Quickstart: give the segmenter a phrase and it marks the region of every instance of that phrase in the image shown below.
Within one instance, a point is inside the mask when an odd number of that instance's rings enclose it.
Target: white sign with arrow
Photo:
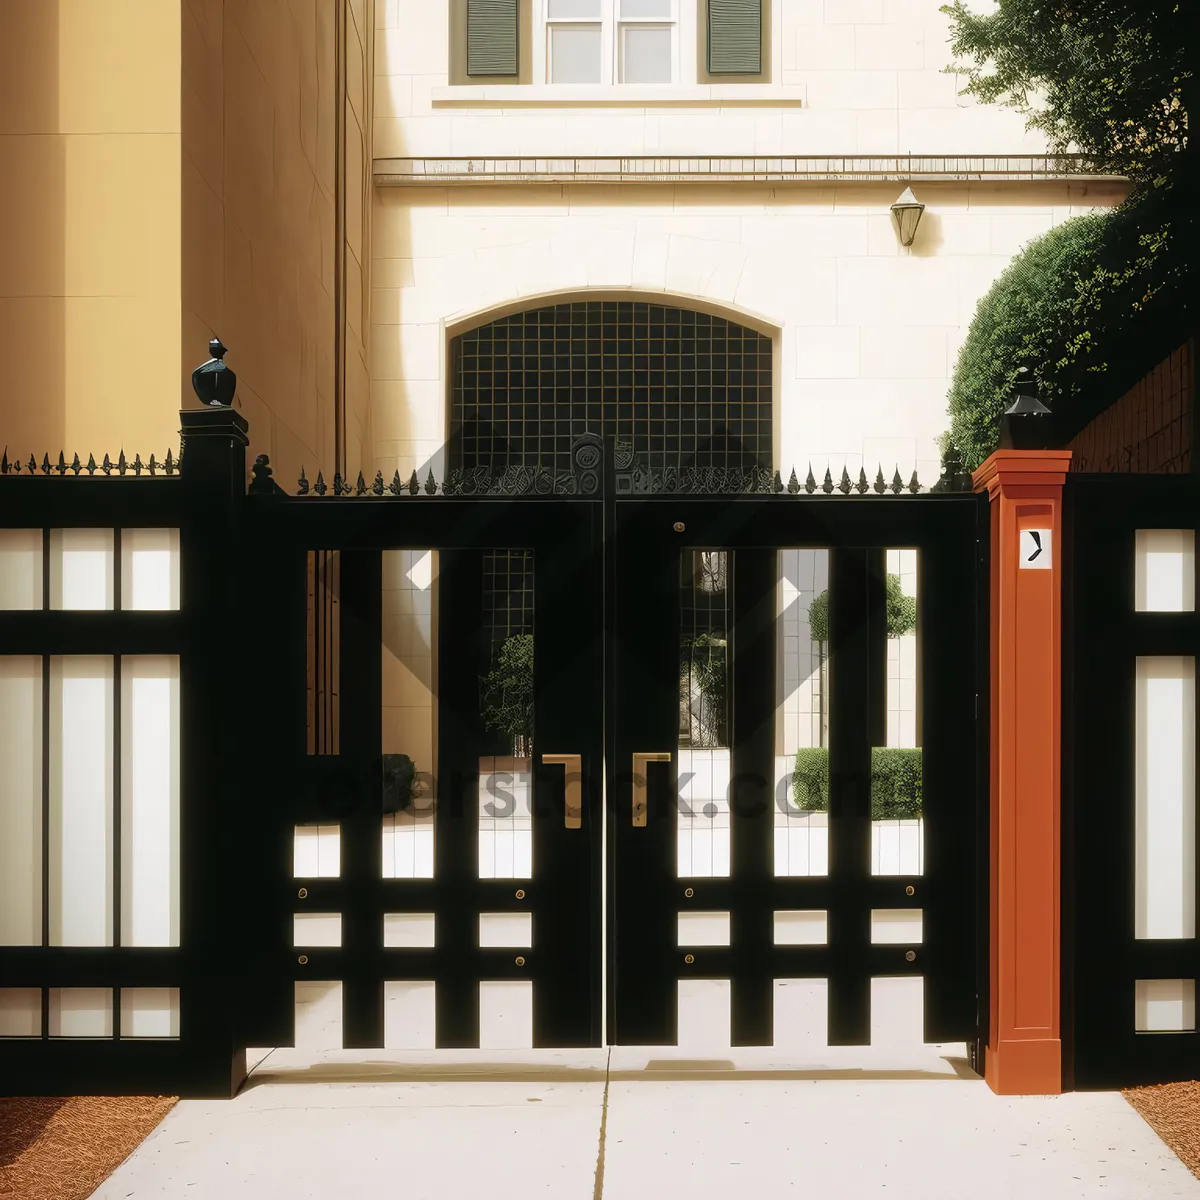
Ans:
[[[1022,529],[1020,533],[1020,569],[1052,569],[1051,529]]]

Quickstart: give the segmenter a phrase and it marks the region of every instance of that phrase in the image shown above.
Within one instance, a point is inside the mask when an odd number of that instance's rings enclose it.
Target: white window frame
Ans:
[[[534,39],[534,79],[541,83],[551,84],[551,34],[553,28],[575,26],[592,27],[599,26],[601,34],[600,84],[554,86],[657,86],[666,87],[685,82],[681,77],[681,62],[686,60],[681,52],[681,45],[685,40],[680,0],[670,0],[670,15],[666,17],[641,17],[624,19],[620,17],[621,0],[599,0],[599,16],[562,18],[549,16],[551,0],[540,0],[538,14],[539,29]],[[624,85],[621,80],[623,32],[628,27],[670,28],[672,32],[671,65],[671,81],[663,84]],[[690,22],[691,43],[694,52],[694,22]]]

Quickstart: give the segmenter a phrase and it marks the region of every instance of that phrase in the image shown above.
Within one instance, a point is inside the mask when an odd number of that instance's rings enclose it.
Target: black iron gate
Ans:
[[[340,981],[345,1048],[384,1047],[389,986],[415,981],[432,986],[437,1047],[479,1047],[481,981],[531,982],[535,1046],[579,1046],[599,1043],[599,864],[602,666],[594,630],[599,624],[601,506],[588,498],[589,474],[580,472],[575,501],[420,495],[385,501],[262,497],[249,522],[257,562],[260,642],[284,703],[263,712],[254,750],[260,776],[284,783],[259,815],[255,842],[273,848],[254,915],[264,945],[241,1034],[250,1045],[291,1045],[297,982]],[[417,762],[419,795],[398,795],[395,755],[383,753],[382,732],[385,645],[383,604],[385,559],[403,550],[436,554],[436,762]],[[481,719],[480,684],[492,661],[486,573],[498,556],[519,557],[529,577],[528,625],[538,650],[532,661],[532,748],[499,747]],[[337,738],[323,755],[306,749],[306,655],[306,569],[317,549],[337,556],[336,684]],[[336,833],[336,872],[297,861],[297,840],[307,831]],[[386,865],[389,818],[422,835],[422,863]],[[527,922],[524,934],[488,934],[506,915]],[[487,860],[487,826],[496,838],[520,844]]]
[[[979,580],[985,512],[976,496],[733,495],[719,499],[681,492],[622,497],[620,487],[612,508],[615,550],[608,751],[617,785],[610,789],[610,1039],[616,1043],[675,1044],[679,983],[689,979],[729,979],[731,1044],[772,1045],[776,980],[827,979],[829,1045],[869,1045],[871,978],[900,975],[924,977],[924,1040],[974,1042],[980,1013],[978,740],[976,671],[981,615]],[[817,600],[805,596],[789,576],[802,555],[824,558],[828,669],[823,734],[792,763],[780,712],[804,670],[787,677],[800,633],[817,630]],[[889,738],[889,624],[897,596],[888,579],[887,547],[915,552],[918,678],[914,732]],[[714,670],[721,675],[715,723],[698,722],[680,688],[700,694]],[[903,754],[916,768],[920,795],[914,807],[888,769]],[[915,832],[924,846],[889,861],[879,842]],[[707,595],[701,615],[693,611],[697,574]],[[812,761],[825,778],[803,776]],[[825,827],[805,829],[819,815]]]
[[[241,1080],[244,1047],[292,1045],[298,993],[319,982],[339,985],[341,1042],[348,1050],[386,1047],[410,1025],[415,992],[432,1005],[430,1046],[477,1047],[490,1041],[481,999],[487,987],[518,985],[529,999],[534,1046],[587,1046],[608,1042],[672,1044],[681,980],[729,979],[733,1045],[771,1044],[774,980],[828,979],[828,1041],[852,1046],[870,1041],[870,979],[923,975],[926,1040],[970,1040],[979,1027],[977,710],[982,498],[915,494],[919,485],[782,481],[770,470],[662,470],[588,436],[574,444],[569,472],[512,467],[496,478],[453,472],[447,480],[302,481],[299,495],[285,495],[262,458],[243,496],[245,422],[227,409],[185,412],[183,471],[113,505],[88,491],[127,485],[95,479],[24,478],[2,524],[40,528],[179,524],[180,615],[4,616],[7,653],[102,654],[180,650],[179,944],[153,949],[43,945],[0,949],[0,987],[49,994],[111,980],[177,995],[175,1030],[125,1045],[119,1019],[100,1054],[45,1022],[0,1046],[22,1090],[151,1090],[220,1094]],[[891,713],[892,608],[915,604],[914,702]],[[386,712],[419,694],[426,750],[401,754],[391,742]],[[391,618],[420,600],[430,668],[424,677]],[[709,788],[686,813],[678,802],[682,779],[705,761]],[[808,697],[807,733],[778,733],[797,687]],[[798,555],[824,563],[820,589],[789,576]],[[795,858],[798,830],[809,838],[805,869],[780,860],[781,836]],[[821,648],[796,668],[793,625]],[[887,555],[914,555],[896,589]]]

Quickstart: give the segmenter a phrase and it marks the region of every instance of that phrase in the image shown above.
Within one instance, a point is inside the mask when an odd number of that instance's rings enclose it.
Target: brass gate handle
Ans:
[[[636,828],[647,827],[647,791],[646,764],[650,762],[671,762],[671,752],[643,753],[634,752],[632,756],[633,772],[632,807],[632,826]]]
[[[565,769],[565,810],[564,825],[566,829],[580,829],[582,825],[582,760],[579,754],[543,754],[542,759],[543,765],[562,765]]]

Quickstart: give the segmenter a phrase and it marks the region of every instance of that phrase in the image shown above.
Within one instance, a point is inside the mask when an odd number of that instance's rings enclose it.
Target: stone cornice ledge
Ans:
[[[992,496],[1008,487],[1037,486],[1061,486],[1069,472],[1073,455],[1070,450],[1023,451],[1016,450],[996,450],[973,472],[973,487],[976,492],[986,490]]]
[[[503,108],[537,106],[567,107],[582,106],[622,107],[722,107],[762,105],[777,107],[799,107],[805,102],[805,86],[772,84],[652,85],[515,85],[455,85],[432,87],[431,102],[435,108]]]
[[[932,156],[919,155],[849,156],[530,156],[520,157],[443,157],[383,158],[373,161],[375,186],[445,186],[453,184],[604,183],[652,182],[663,183],[753,183],[934,181],[953,182],[1054,181],[1125,182],[1121,177],[1100,173],[1084,155]]]

